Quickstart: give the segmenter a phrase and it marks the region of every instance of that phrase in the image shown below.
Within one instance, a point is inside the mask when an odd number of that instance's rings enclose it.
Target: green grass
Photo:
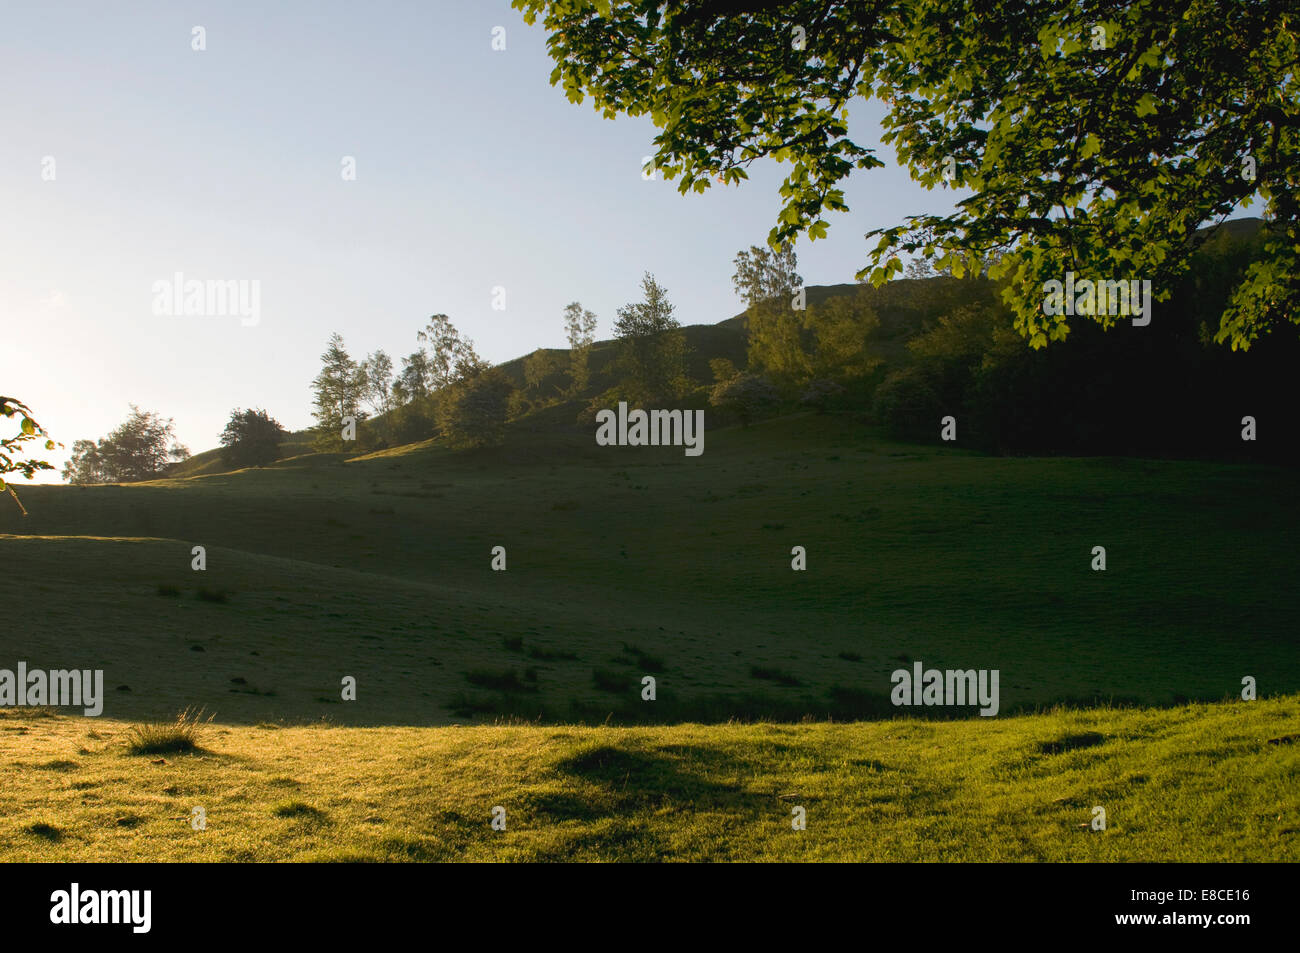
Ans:
[[[106,696],[102,721],[2,711],[0,857],[7,859],[1167,859],[1295,859],[1299,671],[1293,569],[1299,526],[1293,474],[1271,467],[1127,459],[989,458],[958,449],[894,444],[852,420],[805,415],[708,433],[701,458],[668,448],[597,448],[589,433],[513,431],[504,449],[455,454],[427,442],[347,460],[340,454],[306,455],[265,468],[122,486],[25,488],[26,517],[0,506],[0,602],[41,621],[8,638],[0,667],[104,669]],[[928,667],[999,670],[999,717],[949,709],[894,709],[889,674],[917,659]],[[193,705],[215,713],[199,744],[128,756],[133,725],[161,723]],[[489,810],[507,806],[509,831],[490,837]],[[789,830],[790,804],[808,808],[809,831]],[[1261,701],[1239,702],[1243,676],[1258,679]],[[1085,827],[1099,804],[1111,822],[1104,834]],[[208,811],[209,831],[190,831],[192,806]],[[1094,545],[1106,546],[1108,571],[1089,570]],[[191,571],[192,546],[207,547],[207,571]],[[790,570],[794,545],[807,548],[808,571]],[[495,545],[507,547],[508,571],[490,570]],[[642,701],[645,676],[655,677],[658,698]],[[356,700],[340,697],[346,677],[356,679]]]
[[[850,420],[804,416],[708,433],[703,457],[687,458],[671,448],[597,448],[589,435],[513,433],[506,448],[461,455],[424,443],[345,462],[338,454],[304,457],[269,468],[127,486],[27,488],[28,518],[0,506],[0,560],[23,571],[0,574],[0,600],[14,606],[30,594],[44,625],[24,632],[21,648],[29,666],[105,668],[108,716],[155,720],[199,704],[227,723],[327,717],[348,724],[445,724],[465,718],[450,708],[468,672],[514,669],[522,648],[539,669],[525,715],[551,721],[728,716],[718,699],[735,698],[738,712],[766,692],[773,716],[854,717],[853,693],[884,696],[903,657],[941,668],[998,668],[1004,714],[1064,702],[1121,701],[1155,705],[1236,697],[1243,676],[1254,675],[1264,695],[1300,691],[1292,562],[1299,545],[1293,475],[1269,467],[1123,459],[990,458],[952,449],[891,443]],[[655,674],[662,703],[656,716],[640,702],[640,677]],[[798,688],[753,678],[754,668],[783,672]],[[621,678],[619,695],[592,681],[595,668]],[[339,704],[341,679],[357,678],[357,701]],[[1094,544],[1107,547],[1107,572],[1089,570]],[[207,546],[207,572],[190,570],[192,546]],[[791,571],[790,549],[807,548],[808,571]],[[508,550],[507,572],[489,569],[495,544]],[[231,690],[236,677],[268,694]],[[582,506],[557,512],[549,503],[572,499]],[[380,499],[395,515],[367,512]],[[418,488],[437,484],[437,500]],[[503,713],[499,699],[483,718]]]
[[[1065,710],[989,720],[636,727],[528,726],[346,728],[321,726],[213,726],[206,750],[156,763],[127,754],[128,724],[8,710],[1,715],[0,769],[7,780],[4,808],[0,813],[0,856],[9,861],[599,860],[920,861],[1300,861],[1300,696],[1161,709]],[[490,829],[491,811],[499,805],[507,811],[505,832]],[[189,824],[195,807],[203,807],[208,828],[196,832]],[[805,832],[790,827],[796,805],[808,812]],[[1093,808],[1105,808],[1106,830],[1092,831]],[[40,765],[71,759],[72,767],[51,772]]]

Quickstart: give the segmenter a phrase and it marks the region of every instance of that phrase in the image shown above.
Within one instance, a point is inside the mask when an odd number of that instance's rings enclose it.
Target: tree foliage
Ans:
[[[435,392],[459,379],[464,379],[487,367],[486,363],[478,356],[470,340],[461,336],[446,314],[435,314],[429,318],[426,328],[416,333],[418,340],[430,347],[427,358],[430,378],[430,390]]]
[[[750,309],[774,300],[782,298],[784,308],[792,307],[791,297],[803,286],[803,280],[797,272],[797,256],[792,245],[787,242],[778,250],[753,245],[747,250],[740,251],[734,260],[736,268],[732,280],[736,291]]]
[[[523,367],[525,384],[530,391],[539,392],[548,379],[559,377],[572,367],[572,363],[563,353],[545,349],[539,349],[525,358]],[[556,385],[556,391],[562,393],[563,389]]]
[[[509,401],[513,388],[509,379],[498,367],[486,367],[455,382],[444,400],[439,405],[439,416],[444,435],[454,447],[477,447],[498,445],[503,442]]]
[[[433,385],[433,370],[427,353],[422,347],[406,357],[402,358],[402,370],[391,387],[396,403],[403,404],[426,398],[431,394]]]
[[[789,397],[801,393],[813,379],[833,380],[864,375],[880,363],[868,352],[868,340],[879,323],[864,286],[853,296],[837,295],[811,306],[806,300],[801,277],[796,273],[797,257],[788,243],[778,250],[754,246],[736,256],[732,283],[746,304],[748,362],[750,369],[764,374]]]
[[[317,422],[317,445],[323,448],[337,448],[341,446],[345,418],[363,419],[366,415],[359,406],[366,389],[366,377],[359,364],[347,353],[342,336],[334,332],[328,340],[326,351],[321,355],[322,369],[313,382],[314,404],[313,415]]]
[[[375,415],[382,415],[389,413],[395,405],[393,364],[391,358],[381,349],[367,356],[359,365],[362,378],[362,397]]]
[[[286,433],[286,429],[263,409],[253,409],[243,410],[235,408],[219,439],[222,446],[221,458],[224,465],[236,467],[265,466],[277,460],[280,454],[280,445]]]
[[[74,442],[72,455],[62,472],[63,479],[73,484],[122,483],[155,479],[165,475],[170,466],[189,457],[189,450],[175,440],[174,420],[161,418],[157,413],[142,411],[133,403],[127,420],[108,435],[95,442],[83,439]]]
[[[585,391],[589,383],[590,374],[589,365],[589,355],[593,342],[597,319],[594,313],[583,308],[579,302],[575,301],[566,306],[564,313],[565,330],[570,350],[571,376],[571,393],[577,395]]]
[[[648,271],[642,278],[643,300],[618,308],[615,329],[619,347],[617,366],[624,376],[622,386],[637,402],[650,403],[670,399],[682,393],[686,386],[686,364],[688,346],[679,324],[673,316],[674,307],[668,300],[666,291]]]
[[[4,479],[5,474],[17,472],[22,474],[25,479],[31,480],[38,471],[55,469],[53,465],[43,460],[29,457],[24,459],[22,454],[30,451],[21,445],[44,437],[44,449],[55,450],[56,444],[34,418],[28,406],[16,398],[0,396],[0,414],[12,421],[15,416],[19,418],[16,435],[0,437],[0,492],[8,492],[25,516],[26,511],[13,488]]]
[[[871,353],[869,343],[879,324],[879,318],[869,300],[866,287],[859,287],[856,294],[835,296],[807,308],[803,323],[806,345],[806,376],[799,382],[805,384],[815,379],[840,380],[864,376],[881,363],[880,358]]]
[[[1036,349],[1069,334],[1069,317],[1044,314],[1042,285],[1071,271],[1099,279],[1150,279],[1158,300],[1164,300],[1202,237],[1197,228],[1260,201],[1271,224],[1261,257],[1240,277],[1218,322],[1215,339],[1241,349],[1283,322],[1300,323],[1300,60],[1299,15],[1292,0],[1056,0],[970,4],[961,0],[823,0],[692,2],[681,0],[512,0],[530,24],[542,19],[555,67],[550,78],[576,103],[590,95],[603,115],[648,115],[659,129],[653,163],[684,192],[745,180],[749,164],[768,157],[792,166],[779,191],[784,202],[768,244],[826,236],[829,212],[846,210],[842,184],[851,173],[883,166],[881,159],[848,135],[849,104],[874,98],[886,107],[883,138],[915,180],[928,188],[951,186],[966,192],[951,215],[917,215],[868,235],[879,239],[860,274],[880,284],[904,269],[899,252],[938,256],[935,267],[961,278],[973,260],[1001,254],[995,269],[1017,330]],[[1107,328],[1116,322],[1111,314],[1080,315]]]

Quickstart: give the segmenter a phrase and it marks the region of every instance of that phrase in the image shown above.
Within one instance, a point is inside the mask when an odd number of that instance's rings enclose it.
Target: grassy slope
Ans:
[[[1003,459],[889,443],[847,421],[798,416],[742,430],[711,431],[699,459],[665,448],[596,448],[588,437],[522,436],[505,450],[463,455],[419,445],[345,463],[338,456],[311,456],[264,470],[119,487],[33,487],[23,491],[30,517],[0,509],[1,551],[9,572],[0,576],[0,600],[15,606],[33,579],[41,625],[2,638],[4,665],[104,667],[109,688],[108,717],[162,718],[186,706],[204,706],[226,722],[329,719],[352,724],[435,724],[508,714],[548,720],[723,720],[732,714],[775,717],[888,715],[889,672],[917,658],[928,666],[1000,669],[1003,713],[1069,700],[1116,699],[1154,704],[1233,697],[1244,675],[1258,677],[1262,695],[1300,691],[1291,564],[1298,540],[1292,476],[1271,468],[1141,460]],[[656,704],[639,701],[640,678],[649,671],[660,680]],[[507,547],[509,571],[491,572],[489,552],[497,544]],[[359,678],[358,701],[338,701],[342,676]],[[1108,572],[1089,571],[1092,546],[1107,546]],[[809,571],[790,571],[790,548],[807,547]],[[208,571],[190,571],[190,548],[207,546]],[[228,593],[223,603],[195,598],[201,589]],[[753,668],[772,670],[787,683],[754,675]]]
[[[905,721],[847,724],[677,726],[652,728],[446,727],[442,728],[210,727],[201,754],[159,758],[126,754],[123,724],[11,711],[0,714],[0,763],[7,785],[0,811],[0,856],[10,860],[627,860],[1222,861],[1299,860],[1300,698],[1156,710],[1096,710],[944,723]],[[495,806],[506,808],[507,831],[492,832],[488,817]],[[195,805],[206,811],[208,830],[195,833],[188,822]],[[1094,805],[1106,809],[1106,831],[1090,830]],[[791,830],[791,809],[806,808],[807,830]]]
[[[1297,860],[1300,688],[1291,561],[1297,543],[1293,476],[1270,468],[1131,460],[1007,460],[889,443],[847,422],[803,417],[709,434],[703,459],[650,449],[594,450],[589,433],[569,437],[571,407],[517,428],[507,449],[457,456],[426,443],[353,460],[309,453],[264,470],[224,474],[214,452],[195,458],[175,479],[128,487],[27,488],[28,520],[1,509],[0,604],[38,603],[0,632],[0,666],[105,667],[108,717],[92,721],[30,710],[0,711],[0,764],[8,781],[0,813],[0,857],[7,859],[390,859]],[[888,672],[914,658],[933,666],[1000,668],[1003,715],[996,719],[647,727],[420,727],[518,714],[550,720],[716,720],[740,716],[887,715]],[[157,759],[126,754],[127,719],[164,717],[193,704],[218,713],[201,753]],[[1009,717],[1010,712],[1067,699],[1121,698],[1151,704],[1233,696],[1244,673],[1258,676],[1265,700],[1147,710],[1101,708]],[[688,329],[701,361],[744,344],[735,321]],[[920,312],[882,300],[882,346],[900,351]],[[659,702],[638,701],[639,678],[648,670],[660,678]],[[487,813],[497,803],[509,809],[509,831],[490,832]],[[508,546],[510,572],[489,572],[488,549]],[[789,547],[808,546],[810,572],[790,572]],[[340,675],[359,677],[359,700],[338,701]],[[1090,573],[1088,551],[1106,544],[1110,571]],[[188,570],[193,544],[208,546],[209,571]],[[790,831],[792,804],[808,808],[809,830]],[[1089,832],[1092,805],[1106,807],[1109,829]],[[192,806],[207,809],[209,831],[189,830]],[[292,726],[317,719],[377,727]]]

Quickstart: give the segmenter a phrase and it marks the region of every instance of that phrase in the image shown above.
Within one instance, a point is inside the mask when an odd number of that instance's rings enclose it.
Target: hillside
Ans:
[[[32,708],[0,710],[0,763],[10,781],[0,821],[0,856],[8,860],[1296,860],[1300,661],[1290,566],[1300,538],[1292,472],[1272,465],[1126,458],[988,456],[958,447],[895,442],[854,416],[797,414],[707,432],[703,456],[686,458],[679,448],[598,447],[567,402],[514,421],[503,447],[455,453],[432,439],[365,454],[296,453],[267,468],[222,472],[213,453],[190,462],[196,475],[126,485],[25,487],[26,515],[0,507],[0,601],[22,613],[4,632],[5,667],[103,669],[106,689],[102,719]],[[915,666],[999,672],[998,715],[982,718],[973,706],[900,708],[890,703],[893,672]],[[213,716],[197,751],[131,755],[126,745],[140,722],[169,720],[185,708]],[[924,321],[924,308],[898,306],[881,323],[900,342]],[[735,320],[689,333],[715,349],[740,346]],[[508,830],[493,833],[487,821],[494,806],[507,808]],[[196,805],[210,821],[202,835],[187,826]],[[1240,700],[1244,677],[1258,681],[1259,701]],[[791,830],[791,808],[807,809],[808,830]],[[1104,832],[1088,827],[1098,805],[1108,814]],[[806,550],[807,570],[792,569],[792,548]],[[1091,568],[1097,545],[1108,553],[1105,572]],[[193,547],[205,547],[206,569],[192,569]],[[491,568],[496,546],[506,549],[506,571]]]
[[[851,295],[865,288],[880,317],[880,329],[873,338],[873,348],[886,362],[886,368],[899,362],[904,356],[906,341],[930,325],[943,308],[946,297],[960,284],[951,278],[898,279],[879,290],[852,283],[807,287],[806,292],[808,306],[817,306],[833,297]],[[556,405],[538,410],[510,423],[512,431],[534,432],[547,431],[579,432],[574,416],[587,402],[616,382],[612,366],[616,351],[616,341],[607,339],[595,342],[590,354],[591,381],[586,389]],[[690,349],[688,372],[696,381],[709,382],[713,380],[708,361],[724,357],[740,368],[746,364],[745,316],[744,312],[715,324],[686,326],[682,329]],[[231,471],[220,459],[220,447],[197,453],[173,467],[168,476],[176,478],[211,475]],[[281,461],[313,452],[311,431],[290,432],[281,448]],[[498,365],[517,389],[525,387],[524,363],[530,355],[523,355]],[[554,396],[566,382],[559,374],[542,382],[540,391]],[[372,419],[371,425],[383,432],[385,418],[383,414]],[[567,363],[568,349],[549,349]]]
[[[678,448],[597,447],[589,434],[520,433],[503,448],[458,454],[426,443],[349,460],[314,454],[264,469],[122,486],[33,487],[23,491],[29,517],[0,509],[0,558],[16,570],[0,576],[0,599],[17,606],[30,583],[44,624],[22,634],[29,665],[104,667],[110,687],[107,716],[160,718],[202,705],[224,722],[326,718],[350,724],[442,724],[515,715],[547,721],[722,721],[734,717],[889,717],[890,672],[917,660],[939,667],[1000,669],[1002,714],[1065,701],[1123,700],[1158,705],[1236,696],[1244,675],[1256,676],[1264,695],[1300,691],[1297,614],[1288,572],[1298,542],[1292,477],[1272,467],[1113,459],[1017,459],[894,443],[846,418],[801,415],[708,433],[703,456],[687,459]],[[338,700],[344,675],[359,679],[357,702]],[[640,701],[640,679],[659,679],[653,705]],[[1107,571],[1090,570],[1095,545],[1108,549]],[[808,571],[791,570],[793,546],[806,547]],[[194,545],[206,546],[207,570],[190,569]],[[507,550],[507,571],[491,570],[492,548]]]
[[[1276,405],[1300,351],[1300,339],[1280,332],[1248,356],[1188,346],[1216,325],[1229,281],[1249,260],[1251,244],[1266,224],[1257,218],[1242,218],[1199,230],[1197,237],[1204,250],[1172,298],[1155,329],[1133,337],[1125,327],[1106,332],[1085,322],[1072,333],[1072,344],[1030,354],[1025,347],[1002,375],[973,388],[962,365],[990,367],[1008,361],[1006,352],[995,355],[993,339],[982,342],[983,355],[961,350],[972,346],[949,335],[945,347],[957,346],[946,365],[920,368],[907,345],[958,313],[1001,306],[993,285],[948,277],[898,278],[879,288],[853,283],[807,286],[806,305],[814,309],[834,298],[862,294],[878,321],[864,341],[878,367],[851,385],[855,392],[849,403],[859,414],[869,409],[875,392],[892,371],[926,369],[931,401],[941,399],[944,413],[958,411],[987,431],[992,417],[1003,421],[977,441],[982,448],[1041,453],[1065,452],[1132,455],[1181,456],[1231,460],[1244,457],[1232,423],[1240,419],[1237,407],[1266,408]],[[506,361],[499,367],[526,403],[507,425],[510,432],[579,434],[578,412],[618,382],[614,364],[616,341],[596,341],[589,355],[590,381],[580,393],[570,395],[568,373],[557,370],[529,388],[524,365],[531,356],[546,352],[564,369],[570,360],[566,349],[543,349]],[[700,386],[713,383],[712,359],[725,359],[741,369],[747,364],[746,318],[743,313],[716,323],[682,328],[688,347],[688,376]],[[1289,449],[1300,427],[1286,415],[1275,415],[1269,426],[1275,437],[1244,458],[1300,464],[1300,456]],[[362,430],[365,447],[384,447],[430,436],[432,421],[402,434],[391,414],[372,418]],[[216,449],[204,451],[173,467],[168,476],[187,477],[229,472]],[[312,432],[289,433],[281,449],[282,461],[314,452]],[[925,390],[912,395],[928,435],[941,407],[926,407]],[[706,417],[709,427],[736,422],[715,408]],[[1096,386],[1098,360],[1106,362],[1106,388]],[[988,404],[989,395],[1001,392],[1008,405]],[[1181,438],[1172,434],[1171,421],[1185,421]],[[1012,415],[1030,418],[1021,427],[1004,420]],[[971,399],[976,390],[984,393],[983,406]],[[1113,430],[1109,442],[1095,435]],[[1189,377],[1196,386],[1184,393]],[[1057,441],[1043,435],[1056,431]]]

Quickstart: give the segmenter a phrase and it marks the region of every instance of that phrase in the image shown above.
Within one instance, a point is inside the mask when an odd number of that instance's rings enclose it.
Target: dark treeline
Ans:
[[[1000,304],[994,283],[983,278],[949,282],[941,315],[923,317],[922,330],[908,342],[906,356],[874,389],[869,411],[891,434],[938,442],[942,415],[957,416],[959,444],[999,453],[1105,455],[1297,461],[1292,376],[1300,365],[1300,341],[1293,325],[1277,328],[1255,340],[1249,350],[1233,350],[1212,340],[1228,296],[1262,242],[1258,230],[1222,228],[1199,249],[1187,277],[1165,302],[1153,302],[1151,324],[1138,328],[1123,316],[1108,331],[1092,321],[1074,321],[1067,339],[1034,351],[1012,330],[1009,312]],[[1243,441],[1244,417],[1254,418],[1257,439]]]

